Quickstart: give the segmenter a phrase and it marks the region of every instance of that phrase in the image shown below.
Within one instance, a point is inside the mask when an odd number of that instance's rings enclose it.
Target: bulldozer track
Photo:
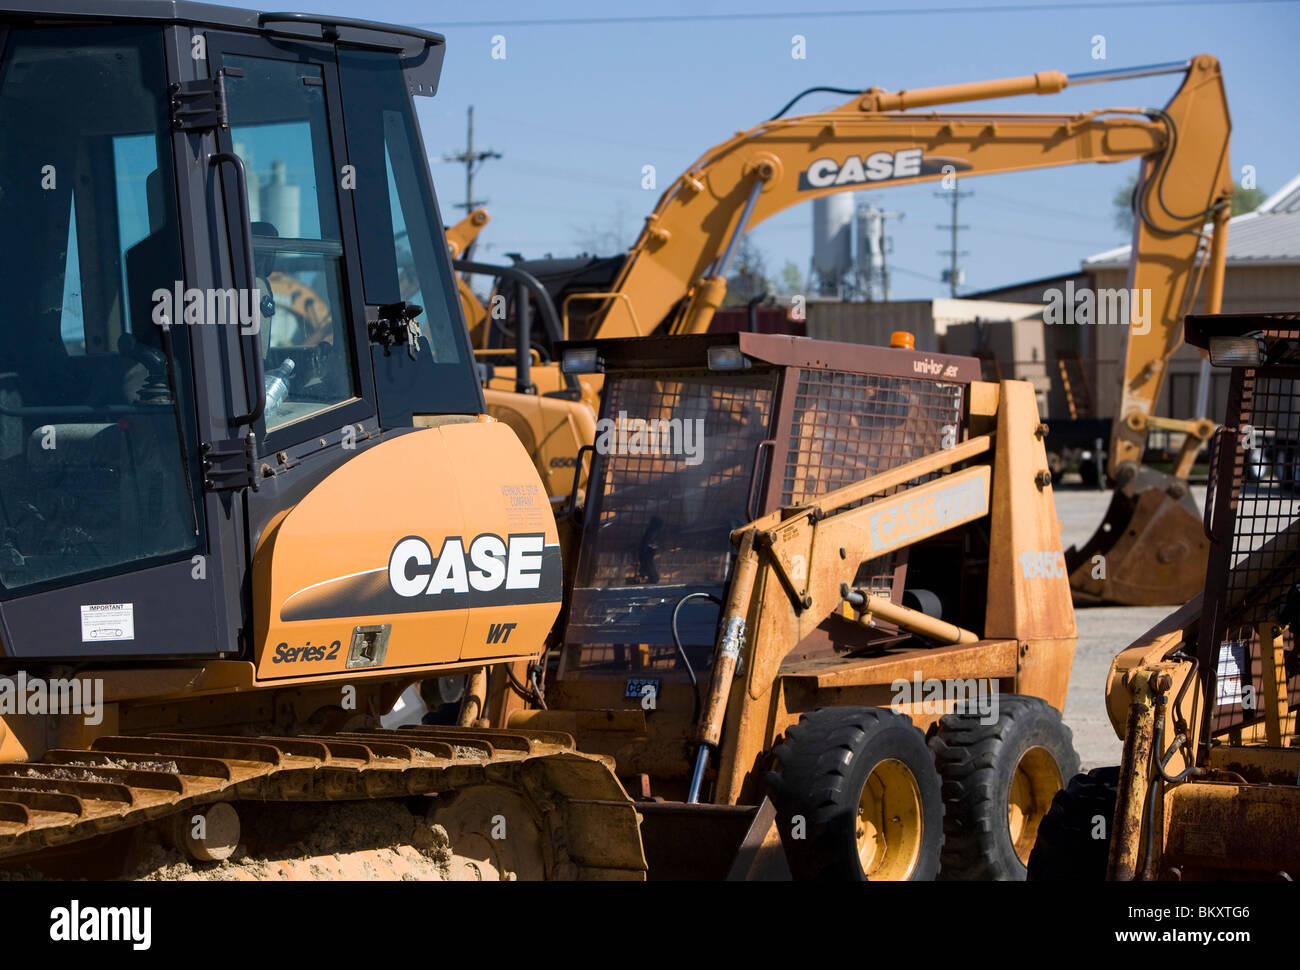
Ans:
[[[645,869],[635,809],[604,758],[578,753],[573,738],[560,732],[417,726],[320,735],[266,736],[166,733],[98,738],[88,749],[51,749],[38,761],[0,764],[0,861],[138,826],[190,808],[222,801],[287,801],[310,802],[381,799],[443,793],[491,784],[527,793],[547,821],[551,844],[557,848],[559,878],[637,878]],[[592,838],[589,829],[609,829],[608,838]]]

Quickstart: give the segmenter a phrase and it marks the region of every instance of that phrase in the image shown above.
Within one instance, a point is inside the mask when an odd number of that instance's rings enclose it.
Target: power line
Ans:
[[[641,151],[650,151],[670,153],[676,153],[682,150],[681,146],[652,145],[647,143],[625,141],[603,137],[588,131],[579,131],[556,127],[548,123],[541,123],[505,116],[492,112],[490,117],[508,125],[530,128],[552,134],[567,135],[575,139],[611,145],[616,147],[631,148]]]
[[[516,156],[511,156],[520,166],[505,165],[516,178],[536,177],[558,179],[572,183],[599,184],[611,188],[644,193],[647,191],[640,187],[639,178],[635,181],[630,178],[622,179],[604,174],[560,166],[553,165],[549,163]]]
[[[467,120],[467,145],[465,151],[458,153],[449,153],[444,155],[444,160],[464,164],[466,175],[465,202],[457,205],[468,213],[478,206],[485,205],[487,200],[474,200],[472,190],[473,176],[483,161],[490,159],[499,159],[503,156],[497,152],[490,150],[475,152],[473,146],[473,105],[468,107]]]
[[[588,26],[593,25],[639,25],[660,23],[768,21],[797,18],[814,19],[977,14],[1086,11],[1172,7],[1295,4],[1300,0],[1094,0],[1077,2],[1035,3],[1030,2],[957,6],[905,7],[863,11],[845,10],[726,13],[722,14],[674,14],[619,17],[589,17],[427,22],[414,26],[435,28]]]
[[[1110,224],[1111,216],[1102,216],[1095,213],[1086,213],[1044,205],[1034,201],[1028,201],[998,194],[981,188],[981,194],[983,198],[990,198],[1023,210],[1057,215],[1094,221],[1104,221]]]
[[[958,224],[958,206],[960,198],[972,196],[974,192],[962,192],[955,183],[953,188],[935,193],[935,197],[942,198],[951,197],[951,223],[937,225],[938,229],[950,231],[951,249],[939,251],[941,255],[947,255],[951,258],[949,268],[943,272],[944,280],[949,283],[951,297],[958,298],[958,286],[965,281],[959,266],[959,258],[969,253],[958,248],[958,232],[970,227]]]
[[[1054,237],[1003,229],[982,226],[980,232],[1057,244],[1075,246],[1084,246],[1101,248],[1115,248],[1119,243],[1113,242],[1105,243],[1075,238]]]
[[[942,283],[944,281],[936,277],[900,266],[895,263],[892,266],[891,271],[935,283]]]

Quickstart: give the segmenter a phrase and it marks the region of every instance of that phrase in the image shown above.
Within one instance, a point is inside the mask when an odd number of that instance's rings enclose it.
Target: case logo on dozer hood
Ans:
[[[842,161],[827,157],[818,159],[799,175],[799,190],[804,191],[828,188],[835,186],[863,184],[895,180],[943,173],[945,166],[950,166],[953,172],[970,170],[970,163],[961,159],[933,156],[925,157],[922,148],[908,148],[894,152],[882,151],[863,156],[851,155]]]
[[[390,587],[403,597],[451,593],[490,592],[504,587],[510,590],[535,590],[539,588],[543,562],[544,534],[511,535],[507,540],[487,532],[478,536],[471,542],[467,553],[461,537],[446,537],[435,560],[430,545],[421,537],[409,536],[399,541],[390,555],[388,573]]]
[[[283,621],[380,615],[553,602],[561,598],[561,563],[559,545],[547,544],[544,532],[501,535],[482,533],[468,543],[460,536],[445,536],[435,557],[432,544],[420,536],[406,536],[396,542],[385,566],[311,585],[288,597],[280,610]]]

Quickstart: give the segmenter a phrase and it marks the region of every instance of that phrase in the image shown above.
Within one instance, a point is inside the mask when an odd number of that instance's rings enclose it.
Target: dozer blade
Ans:
[[[1132,606],[1181,605],[1203,591],[1209,544],[1203,530],[1202,517],[1185,481],[1143,466],[1135,476],[1114,491],[1109,508],[1097,531],[1082,548],[1072,547],[1064,553],[1074,600],[1079,605],[1106,603]]]

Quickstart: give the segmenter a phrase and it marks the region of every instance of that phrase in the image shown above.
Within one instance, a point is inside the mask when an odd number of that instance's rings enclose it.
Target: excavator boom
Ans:
[[[578,335],[569,317],[582,312],[588,338],[704,333],[725,297],[728,265],[743,233],[790,206],[836,193],[1096,162],[1141,161],[1128,288],[1118,293],[1092,293],[1060,323],[1128,325],[1122,391],[1111,434],[1107,471],[1121,490],[1096,537],[1069,557],[1074,589],[1082,600],[1179,604],[1194,594],[1206,553],[1186,481],[1197,452],[1214,427],[1201,413],[1189,421],[1154,417],[1169,359],[1181,344],[1180,325],[1204,283],[1206,311],[1217,311],[1222,290],[1228,209],[1232,188],[1228,158],[1230,123],[1219,62],[1205,54],[1183,61],[1137,68],[1069,75],[1054,71],[974,83],[892,92],[873,87],[830,111],[771,119],[736,135],[706,152],[664,192],[609,290],[569,293],[561,307],[566,335]],[[927,109],[964,102],[1059,92],[1068,87],[1165,74],[1182,74],[1182,85],[1164,108],[1121,107],[1068,114],[959,113]],[[1171,476],[1142,466],[1148,431],[1157,428],[1182,434],[1186,443]],[[534,378],[544,391],[555,384],[534,368]]]

